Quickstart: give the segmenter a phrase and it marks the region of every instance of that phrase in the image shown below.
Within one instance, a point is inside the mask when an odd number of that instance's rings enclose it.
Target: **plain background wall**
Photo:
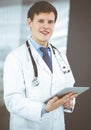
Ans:
[[[67,55],[76,81],[76,84],[74,85],[81,86],[91,86],[91,1],[89,0],[83,0],[85,1],[79,0],[71,0],[70,15],[69,29],[68,44]],[[71,114],[66,114],[66,125],[67,129],[65,130],[91,130],[91,90],[81,95],[77,98],[77,103],[75,109],[75,111],[70,115]]]

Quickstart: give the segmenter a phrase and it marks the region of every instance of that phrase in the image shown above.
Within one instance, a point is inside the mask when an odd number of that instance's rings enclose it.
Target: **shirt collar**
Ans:
[[[36,50],[37,50],[42,46],[40,45],[31,37],[30,36],[30,41],[32,45],[33,45]]]
[[[41,56],[43,56],[43,54],[40,49],[40,47],[43,47],[35,41],[31,36],[29,42],[30,43],[31,43],[36,50],[40,55]],[[50,56],[51,54],[51,50],[49,46],[49,42],[48,45],[48,52]]]

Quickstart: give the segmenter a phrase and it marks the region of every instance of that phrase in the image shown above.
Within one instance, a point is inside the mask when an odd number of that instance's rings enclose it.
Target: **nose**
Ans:
[[[44,22],[43,27],[47,29],[49,26],[48,22],[46,22],[48,21]]]

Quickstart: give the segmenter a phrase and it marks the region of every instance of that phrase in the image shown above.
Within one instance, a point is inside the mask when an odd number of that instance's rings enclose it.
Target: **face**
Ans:
[[[50,38],[53,32],[55,23],[55,16],[53,12],[49,12],[51,13],[41,13],[37,15],[36,13],[34,16],[34,18],[32,22],[30,18],[28,18],[28,24],[31,29],[31,33],[32,37],[36,42],[45,47],[47,46],[48,41]]]

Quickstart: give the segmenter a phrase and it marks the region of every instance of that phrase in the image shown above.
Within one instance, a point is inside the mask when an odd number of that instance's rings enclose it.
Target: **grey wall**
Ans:
[[[67,53],[70,64],[73,71],[74,76],[76,81],[76,84],[74,85],[83,86],[91,86],[91,4],[90,0],[84,0],[86,1],[78,0],[71,0],[70,20],[69,27],[68,46]],[[70,115],[71,114],[66,114],[66,124],[67,130],[91,130],[91,90],[81,95],[77,98],[77,102],[74,113]]]

